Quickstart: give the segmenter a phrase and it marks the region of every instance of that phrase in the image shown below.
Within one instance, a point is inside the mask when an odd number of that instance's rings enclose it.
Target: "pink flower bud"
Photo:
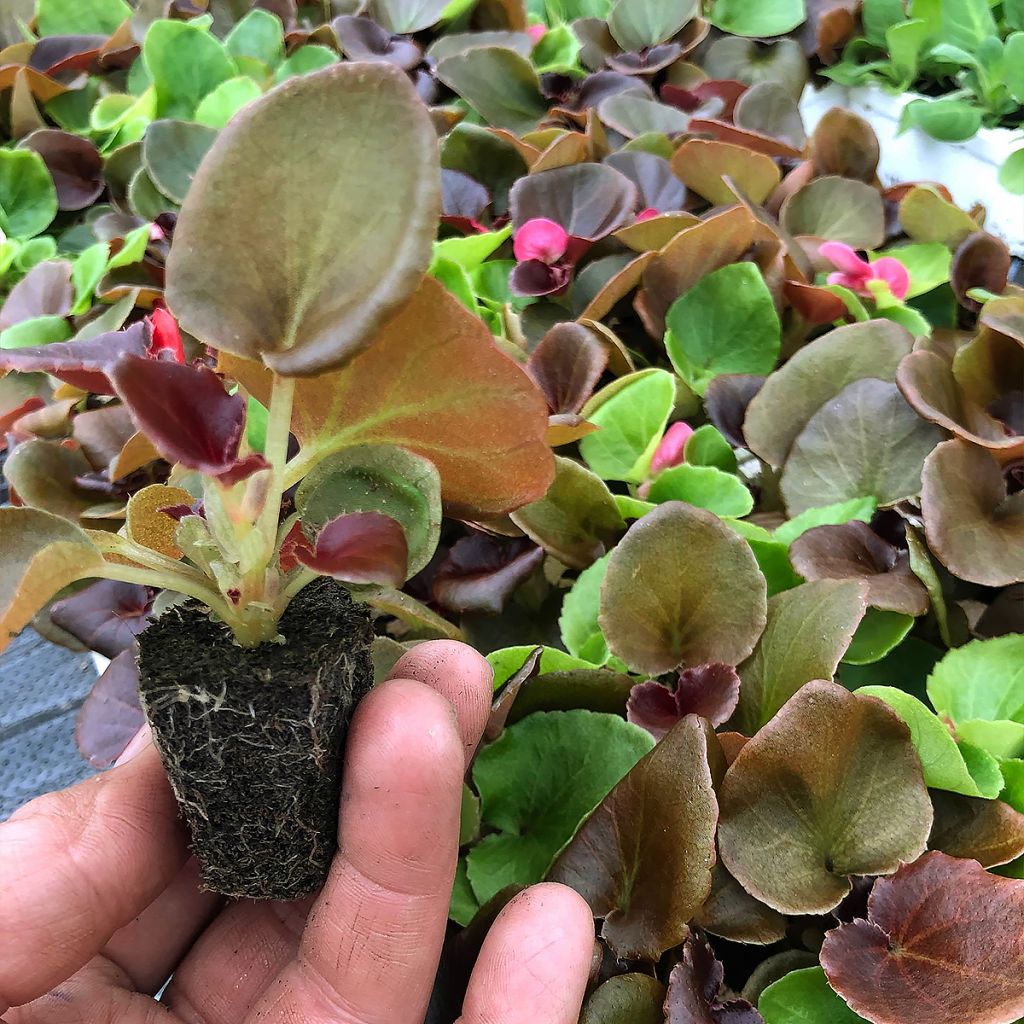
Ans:
[[[648,476],[653,478],[662,471],[681,464],[685,461],[685,446],[694,431],[686,422],[676,422],[668,428],[653,455]]]
[[[565,253],[569,243],[569,236],[562,226],[551,220],[544,218],[534,218],[525,222],[515,235],[513,245],[514,255],[518,261],[538,260],[547,264],[552,264],[558,261]]]
[[[643,221],[651,219],[660,215],[660,211],[653,207],[649,207],[640,211],[636,216],[636,221]]]
[[[537,23],[527,27],[526,32],[535,46],[546,34],[547,28],[544,24]]]

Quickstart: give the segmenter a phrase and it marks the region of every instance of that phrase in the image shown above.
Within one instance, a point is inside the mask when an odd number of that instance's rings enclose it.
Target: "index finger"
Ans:
[[[131,921],[164,889],[187,859],[186,838],[178,819],[175,801],[156,750],[150,742],[127,763],[62,791],[33,800],[0,826],[0,1012],[41,996],[86,964],[119,928]]]

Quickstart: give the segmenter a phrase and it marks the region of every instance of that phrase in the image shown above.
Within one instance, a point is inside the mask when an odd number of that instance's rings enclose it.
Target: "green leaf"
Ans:
[[[52,222],[57,212],[57,198],[55,186],[48,170],[40,155],[31,149],[0,149],[0,229],[5,235],[18,239],[27,239],[39,234]]]
[[[698,507],[707,509],[722,517],[742,518],[752,511],[754,504],[753,496],[745,485],[735,476],[710,466],[697,466],[684,463],[659,473],[651,484],[648,496],[651,501],[658,504],[668,501],[682,501]]]
[[[898,683],[900,688],[923,701],[927,700],[926,687],[927,676],[941,658],[943,651],[911,635],[878,662],[862,666],[855,666],[845,663],[839,667],[840,681],[850,689],[868,685],[887,685]]]
[[[711,23],[724,32],[738,36],[757,37],[779,36],[791,31],[804,22],[806,15],[804,0],[716,0],[711,10],[710,17]]]
[[[974,50],[986,37],[998,35],[998,31],[989,0],[943,0],[939,6],[941,14],[940,40],[968,51]]]
[[[198,123],[217,129],[223,128],[232,117],[243,107],[261,96],[263,91],[251,78],[242,76],[229,79],[223,82],[210,92],[199,104],[194,117]]]
[[[741,679],[740,702],[732,724],[750,736],[771,720],[803,685],[813,680],[832,678],[866,609],[866,588],[858,581],[818,580],[773,596],[767,604],[767,623],[754,652],[738,669]]]
[[[816,914],[831,911],[851,890],[850,876],[891,873],[924,852],[933,818],[932,807],[908,729],[893,711],[880,701],[856,696],[832,682],[814,681],[803,687],[767,725],[745,744],[729,768],[720,789],[719,849],[724,865],[750,895],[783,914]]]
[[[635,671],[655,673],[717,661],[735,665],[750,653],[766,622],[766,586],[749,546],[715,515],[679,502],[668,502],[635,523],[612,553],[602,591],[600,625],[612,652]]]
[[[275,82],[280,83],[291,78],[305,76],[337,63],[340,59],[334,51],[325,46],[314,44],[307,44],[300,47],[279,65],[275,73]]]
[[[192,22],[160,19],[151,25],[143,42],[142,55],[155,89],[157,117],[192,118],[200,101],[218,85],[236,74],[235,65],[222,43],[206,30]]]
[[[1020,149],[1011,154],[1003,163],[999,170],[999,181],[1003,188],[1016,195],[1024,195],[1024,149]]]
[[[493,686],[497,690],[520,669],[535,647],[530,645],[524,645],[499,649],[487,655],[486,659],[491,666],[494,674]],[[592,669],[594,664],[555,648],[544,646],[537,671],[542,675],[554,672],[568,672],[580,669]]]
[[[586,1003],[579,1024],[664,1024],[663,1004],[665,999],[665,987],[657,979],[641,973],[631,973],[610,978],[596,989]]]
[[[251,396],[247,399],[246,420],[245,418],[247,442],[254,452],[262,453],[265,448],[268,417],[268,409],[261,403]]]
[[[998,797],[1003,787],[1003,778],[996,758],[968,744],[958,746],[945,723],[914,696],[894,687],[875,685],[858,688],[857,694],[877,698],[892,707],[910,729],[912,742],[920,759],[926,783],[929,787],[991,800]]]
[[[469,272],[479,267],[510,237],[512,229],[510,224],[500,230],[447,239],[434,243],[433,252],[435,258],[442,258],[452,261]]]
[[[24,320],[0,332],[0,349],[11,349],[25,347],[30,347],[69,340],[73,332],[67,320],[63,316],[43,315]]]
[[[458,924],[464,927],[468,926],[480,908],[480,904],[474,894],[468,878],[467,860],[463,857],[458,861],[449,910],[449,917]]]
[[[378,329],[415,291],[428,264],[438,215],[440,185],[436,136],[430,118],[403,72],[384,64],[343,64],[277,88],[240,111],[218,136],[202,163],[180,213],[167,269],[167,302],[186,330],[222,351],[263,361],[282,374],[310,374],[341,366],[369,344]],[[271,205],[265,201],[268,194],[288,199]],[[353,140],[359,139],[358,160],[354,157]]]
[[[101,553],[83,530],[65,519],[39,509],[2,507],[0,511],[0,560],[4,569],[0,575],[0,650],[6,648],[9,642],[58,591],[76,581],[99,574],[104,563]]]
[[[397,521],[405,533],[409,551],[408,576],[416,575],[431,560],[438,541],[441,519],[440,480],[437,471],[430,462],[401,448],[389,445],[362,445],[341,451],[318,463],[305,478],[296,493],[295,502],[304,526],[316,531],[330,520],[340,515],[362,512],[379,512]]]
[[[600,598],[601,589],[607,570],[610,555],[606,555],[581,573],[563,600],[559,624],[562,641],[573,656],[596,665],[604,665],[611,656],[599,624]]]
[[[1004,42],[1004,68],[1005,84],[1013,99],[1019,104],[1024,104],[1024,31],[1019,31],[1010,35]]]
[[[879,661],[899,644],[900,644],[913,627],[915,619],[910,614],[873,608],[868,608],[842,660],[846,663],[857,665],[869,664]]]
[[[617,0],[608,18],[608,29],[615,40],[624,51],[630,52],[655,46],[672,38],[699,13],[700,5],[696,0],[681,0],[675,3],[665,3],[661,0]]]
[[[888,29],[907,20],[903,0],[864,0],[862,11],[862,19],[865,37],[876,47],[884,48],[886,44],[886,33]]]
[[[72,280],[75,290],[76,299],[71,311],[76,316],[88,311],[93,301],[95,291],[106,270],[109,254],[109,244],[105,242],[98,242],[84,250],[76,257],[72,270]]]
[[[840,996],[831,989],[821,967],[812,967],[791,972],[769,986],[762,992],[758,1002],[758,1010],[764,1019],[765,1024],[866,1024],[865,1020],[850,1009]]]
[[[788,197],[781,208],[780,219],[783,227],[793,235],[808,235],[829,240],[844,242],[856,248],[874,248],[881,245],[885,236],[884,204],[880,192],[863,182],[836,176],[827,176],[813,180]]]
[[[371,16],[391,33],[404,34],[412,34],[431,27],[441,19],[447,4],[447,0],[371,0],[369,6]]]
[[[591,565],[614,545],[614,541],[625,528],[625,522],[619,513],[612,495],[601,479],[574,460],[555,456],[556,470],[555,480],[543,498],[511,513],[512,520],[523,532],[564,564],[572,568],[583,569]]]
[[[216,139],[218,133],[212,128],[184,120],[162,119],[150,123],[143,140],[142,152],[144,165],[149,176],[163,195],[179,204],[184,201],[200,163]]]
[[[227,50],[234,58],[245,57],[255,59],[272,70],[284,59],[285,46],[283,25],[280,18],[266,10],[257,8],[250,11],[233,26],[224,41]]]
[[[652,457],[674,407],[676,387],[673,375],[664,370],[643,370],[618,379],[593,396],[582,411],[583,417],[598,426],[598,430],[585,436],[580,443],[581,455],[591,469],[603,479],[639,483],[644,480]]]
[[[929,22],[919,19],[914,19],[891,27],[886,32],[886,47],[889,52],[891,61],[898,74],[899,78],[895,84],[900,88],[907,88],[917,76],[920,53],[931,33]]]
[[[578,59],[581,46],[580,40],[569,25],[564,24],[549,28],[531,52],[531,59],[539,74],[555,72],[568,73],[578,68]]]
[[[471,105],[490,125],[520,134],[533,130],[547,113],[548,105],[541,92],[537,73],[528,60],[509,48],[476,47],[448,57],[438,62],[437,77]]]
[[[963,100],[942,98],[933,100],[913,100],[903,108],[900,124],[901,130],[916,126],[933,138],[940,141],[953,142],[965,141],[976,135],[982,124],[982,111]]]
[[[810,508],[776,528],[773,534],[774,538],[788,545],[809,529],[823,525],[840,525],[850,521],[870,522],[877,507],[877,501],[872,497],[863,497],[829,505]]]
[[[116,269],[133,265],[142,261],[149,243],[151,225],[147,223],[132,230],[124,236],[122,245],[118,252],[107,260],[106,270]]]
[[[464,268],[452,260],[441,257],[435,255],[428,269],[428,273],[437,280],[474,315],[479,315],[479,310],[471,278]]]
[[[730,444],[720,432],[711,424],[704,424],[696,429],[686,443],[684,451],[685,461],[689,464],[697,466],[711,466],[728,473],[735,473],[737,468],[736,456]]]
[[[509,884],[528,885],[542,880],[556,855],[574,834],[584,817],[597,806],[610,790],[655,744],[650,734],[614,716],[582,711],[537,713],[506,729],[498,739],[479,753],[473,768],[473,780],[481,799],[482,821],[493,830],[468,855],[468,876],[475,895],[482,904]]]
[[[112,35],[117,28],[133,14],[125,0],[38,0],[36,11],[37,28],[40,36],[70,35]]]
[[[1024,635],[1012,634],[985,640],[976,640],[948,652],[929,677],[928,696],[938,711],[949,715],[955,721],[978,718],[993,720],[1005,719],[1024,722]]]
[[[929,292],[950,280],[952,255],[948,247],[939,243],[921,243],[897,246],[876,255],[895,258],[906,267],[910,276],[910,289],[906,298],[914,298]]]
[[[726,266],[708,275],[674,302],[667,313],[665,344],[673,366],[689,387],[702,396],[709,382],[717,376],[730,373],[767,374],[774,368],[780,352],[781,328],[771,295],[758,269],[753,263],[743,262]]]

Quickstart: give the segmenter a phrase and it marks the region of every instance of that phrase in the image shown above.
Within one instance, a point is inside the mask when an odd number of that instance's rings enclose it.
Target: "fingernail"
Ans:
[[[147,722],[138,731],[121,754],[114,763],[115,768],[128,762],[144,749],[150,745],[152,739],[150,727]]]

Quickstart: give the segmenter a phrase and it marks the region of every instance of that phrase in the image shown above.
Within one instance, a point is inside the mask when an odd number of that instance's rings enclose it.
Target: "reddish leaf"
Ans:
[[[708,384],[704,398],[707,415],[713,424],[733,446],[745,447],[743,424],[748,406],[764,384],[765,378],[757,375],[729,374],[716,377]]]
[[[214,477],[229,474],[237,480],[238,452],[244,426],[246,406],[244,396],[227,394],[220,378],[206,366],[194,366],[125,355],[108,371],[118,394],[128,407],[136,424],[150,439],[163,458]],[[249,465],[250,472],[262,467]]]
[[[592,393],[608,362],[607,350],[590,331],[576,323],[559,323],[549,330],[531,354],[525,368],[546,398],[552,414],[578,413]]]
[[[525,538],[512,540],[494,537],[481,533],[474,533],[457,541],[437,569],[432,588],[434,600],[448,610],[461,613],[469,612],[500,613],[512,593],[526,580],[543,561],[544,551]]]
[[[910,569],[908,552],[898,550],[880,537],[865,522],[853,521],[839,525],[825,525],[809,529],[795,540],[790,547],[790,558],[794,569],[809,581],[828,579],[838,580],[859,579],[868,583],[867,603],[876,608],[918,616],[925,613],[929,606],[927,591]]]
[[[707,719],[714,727],[723,724],[734,712],[739,699],[740,679],[734,667],[723,663],[709,663],[682,670],[674,692],[655,682],[644,682],[633,687],[627,707],[628,720],[647,730],[658,740],[678,721],[690,713]]]
[[[74,292],[71,282],[71,263],[62,259],[38,264],[11,289],[0,311],[0,331],[29,319],[40,316],[65,316],[69,313],[74,297]]]
[[[1011,266],[1011,254],[1005,243],[987,232],[980,231],[968,236],[956,249],[951,266],[950,282],[960,304],[973,312],[981,311],[982,303],[968,296],[967,292],[974,288],[981,288],[998,295],[1005,289]]]
[[[29,61],[30,67],[44,74],[53,75],[63,71],[88,71],[108,39],[104,35],[59,35],[45,37],[38,40],[33,48]]]
[[[665,1007],[665,1024],[764,1024],[763,1018],[749,1002],[743,999],[721,1000],[724,977],[723,967],[708,944],[702,939],[690,935],[683,947],[682,959],[670,973]]]
[[[718,812],[708,757],[709,727],[693,715],[680,722],[614,787],[560,854],[549,873],[550,879],[568,884],[582,894],[597,917],[605,918],[602,935],[620,958],[658,960],[662,953],[683,941],[688,933],[687,924],[709,895],[715,854],[714,838]]]
[[[441,476],[442,496],[448,511],[463,515],[501,514],[542,497],[554,476],[554,459],[545,441],[548,408],[532,381],[516,363],[497,349],[488,328],[429,276],[409,303],[391,320],[368,348],[341,371],[297,380],[292,428],[306,466],[342,448],[360,444],[397,444],[433,462]],[[258,364],[221,354],[221,367],[265,405],[269,400],[271,376]]]
[[[148,588],[134,584],[105,580],[101,580],[68,597],[53,603],[50,608],[50,618],[58,626],[74,636],[91,649],[108,658],[114,658],[133,646],[135,637],[148,625],[153,594]]]
[[[281,556],[282,568],[288,567],[291,559],[320,574],[351,583],[399,586],[405,581],[408,567],[408,547],[404,531],[396,520],[377,512],[362,512],[338,516],[326,523],[312,543],[302,532],[301,525],[297,522],[282,545]]]
[[[119,757],[146,720],[138,698],[138,673],[135,651],[133,647],[117,655],[96,682],[83,704],[76,719],[75,736],[78,749],[90,764],[99,769],[109,767]]]
[[[984,871],[976,861],[956,859],[934,851],[876,883],[868,902],[868,919],[846,924],[826,934],[820,958],[830,984],[856,1012],[877,1024],[898,1024],[926,1020],[931,1024],[1006,1024],[1024,1014],[1024,881],[1004,879]]]
[[[846,304],[840,296],[822,287],[795,281],[786,281],[784,288],[785,297],[801,316],[810,323],[816,325],[830,323],[844,318],[847,313]]]
[[[106,333],[85,341],[55,343],[37,347],[12,349],[0,349],[0,370],[7,371],[49,373],[83,390],[100,395],[111,395],[115,392],[107,374],[111,366],[123,356],[146,356],[151,332],[148,324],[141,321],[122,331]]]
[[[1024,854],[1024,815],[999,799],[983,799],[940,790],[930,792],[935,818],[929,840],[929,848],[954,857],[976,860],[985,868],[1006,864]]]
[[[478,220],[490,203],[491,198],[486,188],[467,174],[457,170],[442,169],[441,176],[442,200],[442,218],[443,222],[468,233],[482,228]]]
[[[22,141],[22,147],[34,149],[42,158],[51,175],[56,189],[59,210],[74,211],[85,209],[97,200],[105,188],[102,157],[93,143],[87,139],[71,133],[54,129],[39,129]]]
[[[412,40],[399,35],[393,35],[371,19],[349,15],[341,15],[333,20],[331,24],[343,52],[351,61],[381,61],[393,64],[405,70],[410,70],[420,63],[423,57],[421,49]]]

